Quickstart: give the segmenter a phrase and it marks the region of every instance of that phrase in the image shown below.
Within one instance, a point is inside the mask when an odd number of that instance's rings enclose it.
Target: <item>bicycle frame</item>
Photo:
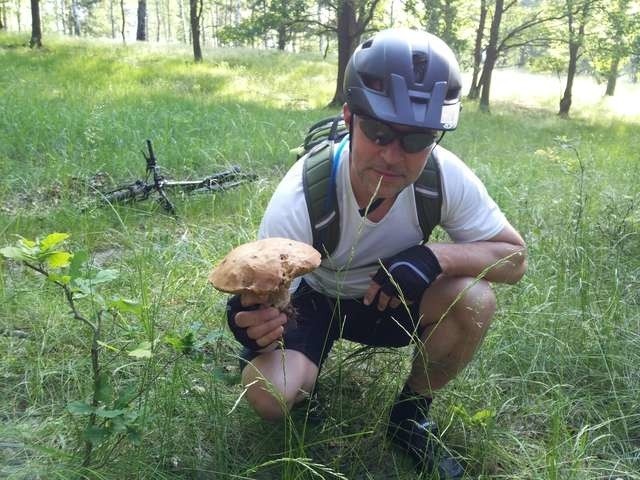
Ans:
[[[172,215],[176,216],[176,209],[165,192],[165,188],[177,188],[186,192],[200,191],[205,192],[212,192],[238,186],[246,181],[255,179],[256,175],[240,173],[240,167],[234,166],[229,169],[198,180],[190,180],[178,181],[168,180],[162,175],[150,140],[146,140],[147,152],[141,151],[146,163],[146,171],[145,180],[137,180],[130,184],[122,186],[103,195],[103,201],[107,203],[132,202],[147,199],[153,191],[158,192],[161,205]]]

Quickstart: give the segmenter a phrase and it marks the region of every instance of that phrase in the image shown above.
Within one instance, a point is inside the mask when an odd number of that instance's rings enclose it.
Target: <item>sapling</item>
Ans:
[[[66,302],[70,307],[72,317],[89,329],[91,344],[90,352],[93,390],[89,402],[77,401],[68,403],[67,408],[71,414],[87,416],[87,423],[83,433],[84,450],[82,463],[85,467],[91,465],[94,446],[113,436],[125,437],[134,442],[139,440],[138,428],[135,423],[137,415],[130,406],[137,393],[128,389],[115,394],[110,384],[110,376],[101,363],[100,353],[105,344],[101,339],[103,322],[106,315],[116,315],[120,312],[139,314],[141,307],[135,302],[121,298],[104,299],[97,290],[100,286],[117,278],[116,270],[94,268],[89,265],[87,253],[82,251],[74,253],[61,249],[61,244],[70,236],[65,233],[53,233],[41,239],[31,240],[20,237],[15,245],[0,249],[0,254],[6,258],[19,262],[30,269],[40,274],[62,290]],[[77,301],[84,298],[89,299],[91,303],[90,314],[85,313]],[[146,356],[151,351],[149,346],[128,352],[133,356]]]

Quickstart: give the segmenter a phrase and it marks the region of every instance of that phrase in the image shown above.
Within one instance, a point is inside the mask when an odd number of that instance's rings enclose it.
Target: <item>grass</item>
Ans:
[[[348,344],[337,345],[321,375],[320,392],[328,419],[322,426],[309,423],[300,409],[280,425],[264,424],[240,400],[235,344],[224,326],[224,297],[206,285],[207,270],[233,246],[254,238],[261,214],[280,177],[293,161],[288,150],[298,145],[308,124],[333,113],[322,108],[334,92],[334,64],[319,57],[243,50],[211,50],[202,65],[191,65],[189,52],[52,39],[42,53],[22,48],[23,37],[0,35],[0,179],[0,247],[14,242],[16,233],[32,239],[53,231],[71,232],[70,248],[90,251],[95,265],[119,270],[120,277],[105,292],[141,301],[145,313],[140,317],[126,316],[105,325],[104,342],[127,351],[146,341],[155,342],[153,357],[144,360],[103,351],[115,387],[144,385],[144,394],[136,404],[143,441],[136,446],[123,442],[98,451],[93,466],[81,469],[78,438],[85,423],[65,410],[70,401],[87,399],[91,392],[88,333],[71,319],[59,291],[16,263],[0,262],[0,399],[0,478],[284,478],[415,479],[410,463],[384,441],[385,416],[408,370],[409,350],[360,350]],[[554,79],[501,72],[496,77],[491,115],[482,114],[467,101],[459,130],[446,136],[445,143],[475,170],[528,243],[531,263],[525,279],[515,286],[497,286],[499,309],[491,331],[474,361],[438,398],[433,409],[450,445],[464,456],[474,477],[510,479],[640,479],[640,312],[640,208],[639,116],[618,107],[631,103],[599,99],[585,80],[580,86],[571,120],[557,119]],[[220,195],[176,198],[180,220],[166,216],[153,201],[129,207],[82,211],[78,207],[90,195],[85,183],[100,171],[113,184],[141,175],[143,139],[151,137],[162,165],[173,178],[199,177],[234,163],[261,175],[258,182]],[[206,354],[201,358],[178,357],[163,341],[165,335],[192,332]],[[638,86],[621,84],[627,99],[639,96]]]

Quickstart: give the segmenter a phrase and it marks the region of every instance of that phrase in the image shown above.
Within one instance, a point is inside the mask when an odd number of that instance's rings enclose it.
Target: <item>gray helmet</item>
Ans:
[[[442,130],[454,130],[457,126],[461,104],[461,77],[458,63],[452,50],[439,38],[426,32],[403,29],[390,29],[379,32],[359,46],[352,55],[346,68],[343,87],[349,108],[353,113],[370,116],[383,121],[415,127]]]

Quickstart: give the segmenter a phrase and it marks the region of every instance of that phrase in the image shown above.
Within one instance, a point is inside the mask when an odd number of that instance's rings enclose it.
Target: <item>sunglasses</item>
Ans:
[[[359,123],[361,130],[367,138],[378,145],[389,145],[397,138],[403,150],[407,153],[416,153],[425,149],[434,143],[440,136],[442,132],[435,130],[431,130],[416,132],[399,132],[389,125],[380,121],[367,116],[359,115],[360,120]]]

